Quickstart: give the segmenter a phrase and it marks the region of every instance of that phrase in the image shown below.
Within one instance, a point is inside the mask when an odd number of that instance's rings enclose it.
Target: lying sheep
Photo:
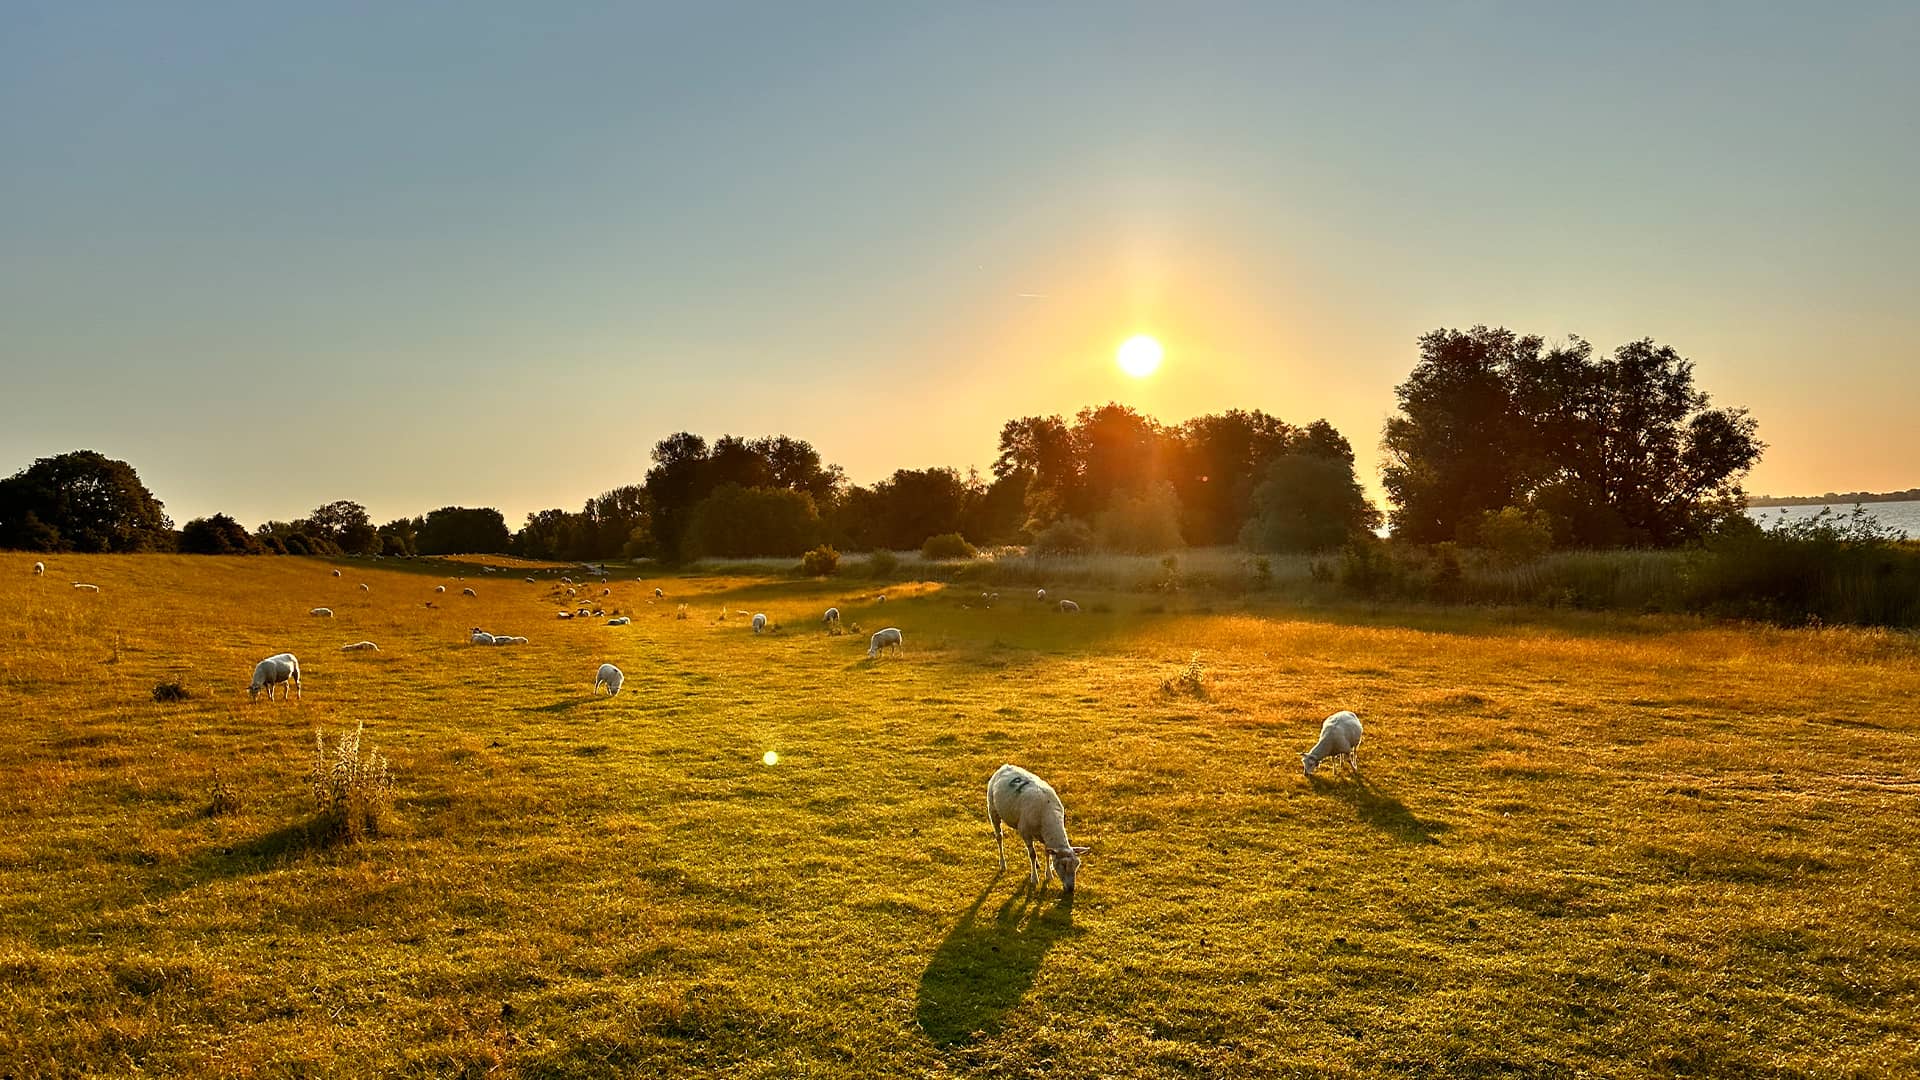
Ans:
[[[829,607],[823,615],[822,624],[833,624],[839,622],[841,617],[838,607]]]
[[[524,637],[503,635],[494,635],[491,643],[496,646],[506,646],[527,644],[528,639]]]
[[[603,685],[607,687],[609,697],[616,696],[622,687],[624,680],[624,676],[620,669],[610,663],[603,663],[598,670],[594,686],[596,696]]]
[[[478,645],[493,645],[496,637],[477,626],[470,629],[470,643]]]
[[[75,582],[72,586],[75,590],[88,591],[97,593],[101,590],[98,585],[89,583]]]
[[[443,584],[435,587],[433,591],[437,594],[442,594],[446,592],[446,588]]]
[[[602,593],[603,597],[606,596],[610,596],[611,591],[610,588],[603,588]]]
[[[335,615],[330,608],[322,607],[317,607],[309,610],[309,615],[314,617],[331,618]]]
[[[36,576],[43,576],[45,573],[45,565],[43,561],[36,561],[33,565],[33,574]]]
[[[665,594],[661,588],[657,587],[653,590],[655,598],[663,598]]]
[[[1005,763],[990,777],[987,787],[988,816],[994,830],[1002,871],[1006,869],[1002,828],[1003,822],[1026,842],[1030,884],[1042,890],[1057,871],[1062,882],[1063,895],[1070,896],[1074,893],[1077,870],[1089,847],[1071,845],[1064,824],[1064,807],[1056,791],[1043,780],[1025,769]],[[1036,840],[1041,842],[1048,856],[1044,879],[1033,845]]]
[[[476,591],[470,587],[462,589],[462,595],[469,597],[477,597]]]
[[[630,617],[624,616],[618,616],[608,620],[606,625],[611,626],[622,626],[629,625],[631,621]]]
[[[876,599],[876,604],[884,605],[887,601],[887,596],[884,594],[879,594]]]
[[[903,643],[901,631],[893,626],[876,631],[871,637],[868,659],[876,659],[884,647],[891,646],[898,653],[903,651]]]
[[[338,569],[334,569],[330,575],[337,578],[342,576],[342,571]]]
[[[573,613],[569,611],[558,611],[555,616],[559,619],[570,620],[575,617]]]
[[[251,683],[249,688],[250,700],[257,701],[257,695],[263,688],[269,693],[269,701],[273,700],[273,688],[291,685],[291,689],[283,693],[283,697],[300,692],[300,675],[297,659],[290,653],[283,652],[260,661],[254,669]]]
[[[529,576],[524,579],[526,583],[533,584],[537,583],[535,578]]]
[[[371,641],[366,641],[362,641],[341,646],[340,651],[379,651],[377,644]]]
[[[1062,599],[1059,603],[1058,608],[1061,613],[1074,614],[1080,613],[1079,605],[1075,601]]]
[[[765,629],[768,623],[768,617],[763,613],[756,613],[752,616],[751,623],[753,633],[758,634],[762,633]]]
[[[1302,755],[1303,775],[1312,777],[1319,763],[1328,758],[1343,760],[1354,775],[1358,773],[1356,753],[1363,736],[1362,724],[1354,712],[1342,710],[1328,717],[1323,723],[1319,740],[1311,750]]]
[[[365,583],[360,583],[358,587],[359,591],[364,592],[370,592],[370,586]]]

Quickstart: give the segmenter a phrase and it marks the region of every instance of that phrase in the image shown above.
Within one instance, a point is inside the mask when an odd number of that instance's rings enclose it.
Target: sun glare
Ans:
[[[1117,362],[1126,373],[1134,377],[1144,377],[1154,373],[1161,364],[1163,353],[1162,345],[1151,336],[1139,335],[1128,339],[1118,349]]]

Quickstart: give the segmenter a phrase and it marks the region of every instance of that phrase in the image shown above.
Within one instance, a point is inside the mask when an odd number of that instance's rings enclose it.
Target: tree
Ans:
[[[1094,534],[1099,546],[1107,550],[1134,553],[1157,553],[1184,547],[1179,525],[1181,514],[1180,503],[1171,483],[1162,482],[1134,492],[1122,492],[1113,499],[1110,507],[1095,517]]]
[[[720,486],[696,507],[690,518],[683,554],[686,558],[718,557],[798,556],[816,543],[821,524],[812,498],[805,493],[782,488],[747,489],[733,483]]]
[[[347,554],[373,554],[382,550],[378,532],[373,526],[364,507],[354,501],[340,500],[316,508],[309,517],[295,524],[296,529],[312,537],[323,538],[334,547]]]
[[[423,524],[423,519],[402,517],[381,525],[377,531],[380,543],[380,553],[389,556],[409,556],[418,554],[418,534]]]
[[[228,515],[217,513],[209,517],[194,519],[182,528],[177,548],[181,553],[211,555],[248,555],[261,554],[266,550],[241,524]]]
[[[1308,552],[1335,549],[1357,535],[1364,535],[1379,524],[1379,514],[1367,501],[1355,477],[1351,463],[1322,453],[1298,452],[1282,456],[1271,463],[1252,496],[1253,513],[1243,529],[1240,542],[1249,549],[1266,552]]]
[[[896,550],[918,548],[931,535],[959,532],[968,493],[965,485],[957,472],[949,467],[922,470],[898,470],[874,487],[874,542],[879,546]]]
[[[1403,413],[1388,420],[1383,443],[1390,459],[1384,475],[1396,535],[1424,542],[1467,538],[1486,513],[1512,506],[1547,512],[1558,544],[1583,546],[1674,545],[1698,538],[1741,508],[1744,498],[1738,482],[1765,449],[1744,409],[1710,409],[1708,396],[1694,387],[1692,364],[1670,347],[1643,340],[1622,345],[1607,357],[1596,358],[1590,345],[1577,338],[1547,350],[1539,338],[1478,326],[1468,331],[1436,330],[1420,338],[1422,359],[1397,391]]]
[[[39,460],[0,483],[0,546],[44,551],[131,552],[169,548],[173,545],[172,524],[131,465],[85,449]]]
[[[502,514],[495,508],[467,508],[450,506],[435,510],[426,515],[419,530],[417,541],[419,554],[504,553],[508,551],[511,538]]]

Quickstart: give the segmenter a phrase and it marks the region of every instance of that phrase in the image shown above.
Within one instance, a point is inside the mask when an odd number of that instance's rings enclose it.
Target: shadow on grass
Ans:
[[[1352,774],[1350,782],[1341,782],[1324,778],[1317,774],[1309,778],[1315,790],[1332,794],[1352,806],[1362,821],[1405,842],[1416,843],[1435,843],[1437,834],[1450,828],[1445,823],[1420,819],[1400,800],[1371,784],[1363,774]]]
[[[597,693],[594,698],[572,698],[559,700],[546,705],[521,707],[516,711],[531,713],[562,713],[590,703],[598,698]]]
[[[981,908],[1004,872],[997,872],[938,947],[920,982],[916,1015],[919,1026],[937,1047],[949,1047],[968,1042],[978,1034],[995,1030],[1006,1013],[1018,1005],[1035,981],[1046,952],[1056,940],[1073,932],[1071,898],[1062,896],[1050,906],[1026,884],[1004,902],[991,922],[981,919]]]

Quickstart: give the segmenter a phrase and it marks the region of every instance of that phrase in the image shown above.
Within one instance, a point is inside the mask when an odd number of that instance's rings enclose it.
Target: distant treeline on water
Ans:
[[[1920,501],[1920,488],[1911,488],[1901,491],[1878,493],[1868,492],[1828,493],[1817,496],[1780,496],[1760,495],[1750,496],[1747,501],[1748,508],[1809,505],[1846,505],[1870,503]]]

